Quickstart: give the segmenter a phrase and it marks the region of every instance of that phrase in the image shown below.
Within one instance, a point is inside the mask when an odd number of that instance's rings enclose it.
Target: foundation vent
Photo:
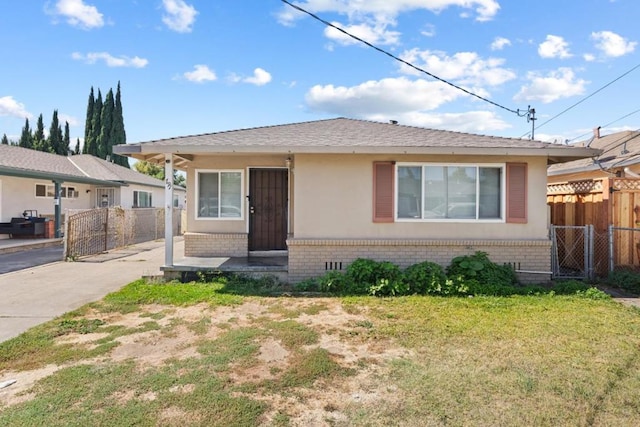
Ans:
[[[325,262],[325,271],[342,270],[343,268],[343,263],[338,261],[329,261]]]

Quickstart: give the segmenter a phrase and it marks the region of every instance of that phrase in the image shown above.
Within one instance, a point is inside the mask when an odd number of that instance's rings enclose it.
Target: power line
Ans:
[[[616,78],[580,100],[562,111],[544,122],[535,128],[536,130],[547,124],[585,101],[598,93],[609,86],[622,78],[638,68],[640,68],[640,64],[638,64],[632,68]],[[520,137],[524,136],[528,134],[527,132]]]
[[[497,103],[472,92],[444,79],[437,76],[407,61],[396,56],[389,52],[370,43],[323,19],[313,13],[306,10],[299,6],[293,4],[286,0],[281,0],[282,2],[299,11],[310,16],[325,25],[335,29],[348,36],[390,57],[395,60],[400,62],[408,66],[437,80],[464,92],[465,93],[495,106],[515,114],[521,117],[532,113],[531,109],[521,113],[520,109],[514,110]]]
[[[636,110],[627,114],[608,123],[600,127],[605,128],[619,121],[639,112],[640,112],[640,108]],[[588,132],[583,134],[566,141],[567,143],[571,142],[588,135],[592,132]]]

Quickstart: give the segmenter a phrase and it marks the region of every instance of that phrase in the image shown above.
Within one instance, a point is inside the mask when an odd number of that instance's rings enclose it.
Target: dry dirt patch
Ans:
[[[383,398],[391,402],[394,398],[393,391],[380,387],[378,379],[386,368],[385,362],[394,358],[412,356],[409,352],[386,343],[354,338],[351,332],[367,332],[361,325],[371,325],[365,315],[346,311],[339,299],[323,298],[275,298],[271,299],[248,299],[244,304],[211,308],[205,304],[183,307],[171,307],[156,305],[143,306],[138,312],[128,314],[91,312],[85,317],[93,319],[98,318],[105,322],[105,327],[120,326],[127,328],[141,328],[147,322],[156,321],[160,329],[130,333],[116,338],[118,345],[110,353],[90,363],[116,363],[131,359],[142,369],[162,366],[170,359],[176,360],[201,357],[197,351],[198,343],[204,339],[211,340],[234,328],[260,328],[266,322],[292,320],[315,330],[319,338],[317,343],[300,349],[324,348],[343,367],[354,368],[356,374],[336,384],[319,384],[322,393],[309,389],[300,390],[296,397],[285,397],[278,394],[260,395],[252,394],[247,397],[268,402],[272,410],[265,415],[267,420],[275,416],[278,411],[286,411],[293,425],[310,425],[325,424],[327,419],[339,423],[344,421],[341,411],[353,404],[364,404]],[[278,373],[286,371],[296,350],[288,349],[274,337],[266,336],[259,343],[260,347],[255,362],[248,366],[233,366],[228,375],[236,383],[256,383],[276,377]],[[0,391],[0,405],[12,405],[30,399],[31,394],[25,394],[36,381],[49,375],[64,366],[50,365],[43,369],[5,374],[18,380],[17,384]],[[69,334],[60,338],[60,342],[73,343],[86,346],[106,337],[106,333],[99,330],[95,333],[83,334]],[[177,408],[167,408],[161,417],[170,424],[187,415]],[[202,321],[206,320],[206,330],[199,333],[189,326]],[[123,391],[118,400],[125,401],[134,397],[136,392]],[[193,390],[187,386],[174,391],[178,393],[189,393]],[[86,359],[76,364],[87,363]]]

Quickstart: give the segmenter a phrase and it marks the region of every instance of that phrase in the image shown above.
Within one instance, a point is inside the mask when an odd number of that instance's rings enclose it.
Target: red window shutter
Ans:
[[[511,223],[527,223],[527,163],[507,163],[506,168],[506,206],[507,210],[506,217],[506,222]]]
[[[394,162],[374,162],[373,167],[373,222],[394,222]]]

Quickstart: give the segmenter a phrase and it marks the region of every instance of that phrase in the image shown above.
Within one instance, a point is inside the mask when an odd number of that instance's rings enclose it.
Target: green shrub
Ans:
[[[613,286],[629,291],[636,293],[640,293],[640,273],[632,270],[624,269],[619,269],[621,270],[616,270],[610,273],[608,278],[607,283]]]
[[[575,280],[568,280],[558,281],[553,284],[552,290],[557,294],[562,295],[566,295],[575,294],[579,292],[585,291],[590,288],[590,286],[581,281],[573,279]]]
[[[408,287],[409,294],[442,294],[446,284],[447,279],[443,268],[438,264],[433,262],[425,261],[420,263],[409,266],[404,272],[404,276]]]
[[[396,265],[387,261],[380,262],[369,259],[358,258],[347,267],[344,293],[359,295],[369,294],[382,296],[387,295],[403,295],[407,293],[408,289],[404,281],[404,277],[400,268]]]
[[[469,280],[475,280],[481,285],[505,286],[510,287],[518,284],[517,278],[513,269],[509,266],[501,266],[492,262],[485,252],[479,251],[472,255],[461,256],[454,258],[446,270],[448,279],[461,279],[465,282]]]

